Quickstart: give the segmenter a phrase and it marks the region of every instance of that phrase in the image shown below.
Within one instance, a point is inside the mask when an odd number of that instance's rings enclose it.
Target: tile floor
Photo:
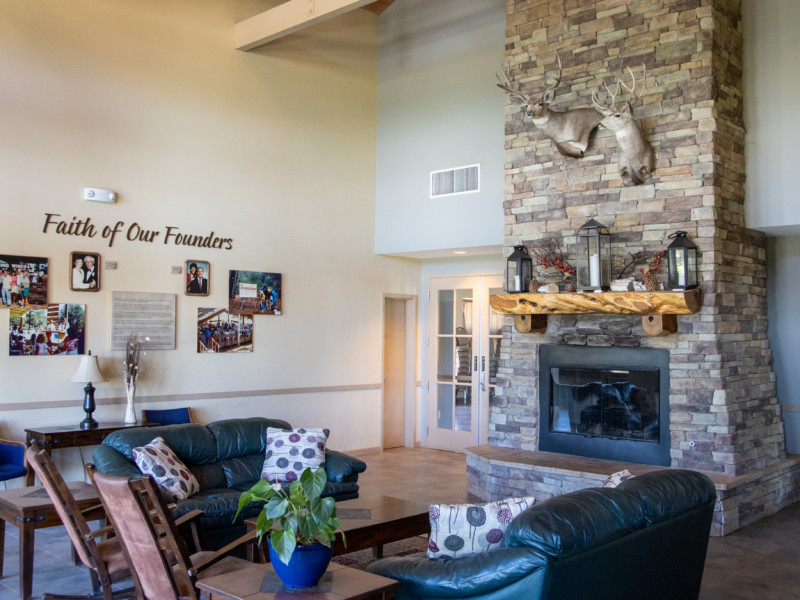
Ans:
[[[711,538],[700,600],[800,600],[800,503],[723,538]],[[424,498],[431,502],[462,502],[474,500],[466,491],[465,457],[459,454],[423,449],[400,449],[362,456],[370,468],[358,479],[363,493],[385,494],[412,499]],[[88,573],[84,568],[72,565],[68,539],[63,528],[51,528],[37,531],[34,565],[34,598],[40,599],[45,591],[73,594],[88,593],[91,589]],[[18,600],[19,579],[17,528],[7,525],[4,578],[0,579],[0,600]]]

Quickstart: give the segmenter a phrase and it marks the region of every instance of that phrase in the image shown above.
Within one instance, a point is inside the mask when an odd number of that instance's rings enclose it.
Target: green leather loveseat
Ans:
[[[509,600],[681,600],[698,598],[715,502],[715,487],[709,478],[697,472],[682,470],[662,470],[627,479],[616,488],[593,488],[562,495],[537,504],[518,515],[511,523],[498,548],[483,553],[453,558],[430,559],[424,554],[382,559],[368,566],[368,571],[399,580],[396,600],[455,598]]]
[[[259,480],[265,457],[267,427],[290,429],[289,423],[282,420],[259,418],[220,420],[207,425],[186,424],[124,429],[108,435],[94,453],[93,460],[98,470],[115,476],[132,477],[140,474],[132,455],[132,449],[146,444],[160,436],[192,472],[200,485],[200,491],[186,499],[177,501],[177,517],[198,508],[204,512],[201,521],[208,545],[215,550],[245,532],[243,521],[260,513],[261,503],[254,503],[245,508],[234,521],[240,494]],[[366,469],[366,464],[362,461],[339,452],[326,450],[325,463],[328,479],[323,495],[342,500],[358,497],[358,475]],[[165,493],[171,503],[175,500]]]

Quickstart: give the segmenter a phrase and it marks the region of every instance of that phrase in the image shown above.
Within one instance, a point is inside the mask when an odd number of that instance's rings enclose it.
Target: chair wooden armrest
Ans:
[[[203,511],[195,509],[189,512],[182,516],[175,519],[176,525],[181,525],[195,521],[203,515]]]
[[[234,550],[243,545],[248,544],[256,544],[257,540],[257,530],[252,530],[210,555],[202,557],[197,560],[193,560],[191,570],[194,576],[198,575],[202,570],[211,566],[227,556]]]

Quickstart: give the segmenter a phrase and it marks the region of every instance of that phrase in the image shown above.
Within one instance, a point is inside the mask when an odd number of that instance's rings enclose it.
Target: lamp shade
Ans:
[[[89,353],[81,357],[81,361],[71,381],[77,383],[101,382],[106,380],[100,371],[96,356],[91,355],[91,350]]]

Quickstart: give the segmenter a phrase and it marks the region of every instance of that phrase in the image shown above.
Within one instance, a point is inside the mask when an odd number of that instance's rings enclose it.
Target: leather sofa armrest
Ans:
[[[366,463],[358,459],[338,451],[330,450],[326,450],[325,459],[325,467],[329,481],[342,482],[356,482],[358,478],[358,474],[365,471],[367,467]]]
[[[400,581],[397,598],[451,598],[478,597],[512,585],[525,578],[525,600],[532,600],[540,597],[548,563],[546,557],[528,547],[501,547],[482,554],[469,555],[454,559],[445,558],[429,559],[425,553],[416,554],[404,557],[390,557],[376,561],[367,566],[367,571]]]
[[[93,461],[98,471],[110,475],[129,478],[142,475],[135,463],[115,449],[109,446],[100,445],[95,450],[93,454]]]

